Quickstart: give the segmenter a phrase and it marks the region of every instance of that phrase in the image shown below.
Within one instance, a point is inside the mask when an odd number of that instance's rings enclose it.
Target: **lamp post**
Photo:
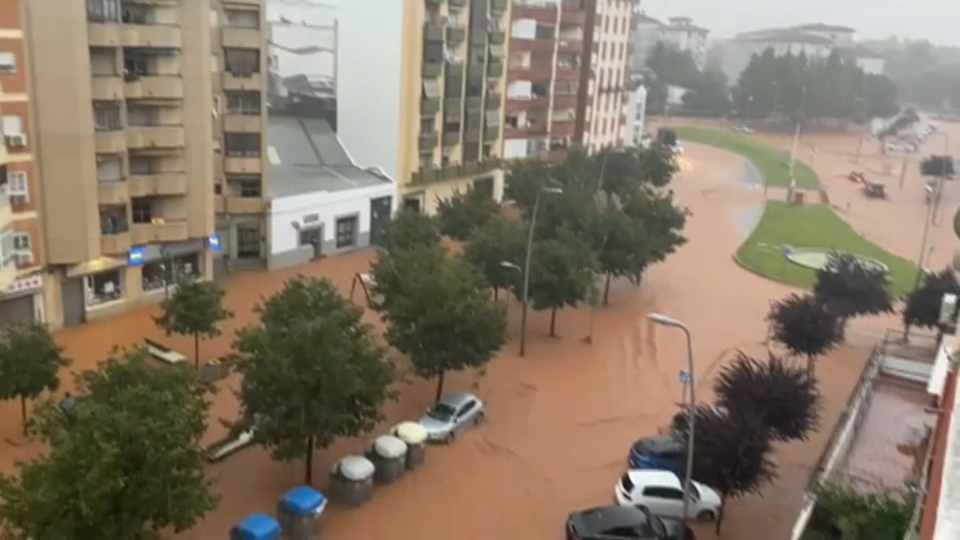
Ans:
[[[791,180],[793,180],[795,171],[796,155],[798,150],[801,128],[801,124],[805,99],[806,93],[806,86],[801,87],[801,99],[798,111],[798,119],[796,125],[789,168],[789,175]]]
[[[525,354],[526,334],[529,289],[530,269],[534,234],[541,198],[543,194],[559,194],[563,193],[562,187],[546,186],[541,188],[536,197],[531,217],[530,227],[526,249],[525,262],[522,269],[514,263],[507,261],[501,261],[501,267],[522,271],[523,276],[521,328],[521,338],[519,354],[522,358]]]
[[[948,159],[951,159],[950,154],[950,137],[948,132],[944,131],[938,131],[935,135],[944,137],[944,153],[940,178],[937,181],[933,204],[934,208],[931,216],[931,220],[936,226],[938,216],[940,203],[942,199],[942,193],[947,174]]]
[[[589,333],[582,341],[588,344],[592,344],[592,340],[594,331],[595,314],[599,298],[598,291],[595,286],[591,292],[592,296],[591,301],[591,307],[589,319]],[[602,160],[599,175],[595,189],[595,195],[600,193],[605,177],[605,171],[608,158],[612,152],[608,151]],[[605,233],[601,245],[601,249],[607,241],[607,234]],[[595,280],[594,278],[594,285],[596,285]]]
[[[685,522],[688,518],[689,501],[691,490],[694,451],[695,443],[695,423],[696,419],[695,408],[695,383],[694,364],[691,333],[683,322],[661,314],[652,313],[647,315],[647,319],[654,324],[678,329],[684,332],[686,338],[687,352],[687,368],[689,376],[689,400],[687,409],[688,417],[686,465],[684,483],[684,495],[682,507],[682,515]]]
[[[928,206],[928,210],[925,219],[921,240],[920,250],[917,260],[917,271],[912,291],[916,291],[919,287],[923,273],[923,266],[925,254],[927,253],[927,247],[930,224],[935,224],[937,217],[937,210],[941,196],[946,173],[947,164],[946,161],[949,157],[949,135],[945,132],[937,132],[944,136],[946,142],[945,147],[947,154],[943,158],[941,176],[935,180],[932,196]]]

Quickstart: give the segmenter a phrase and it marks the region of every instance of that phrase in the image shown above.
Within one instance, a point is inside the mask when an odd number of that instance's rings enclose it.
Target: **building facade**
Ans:
[[[250,175],[244,179],[260,178],[264,108],[259,74],[263,71],[262,0],[169,0],[148,2],[135,0],[54,0],[24,3],[22,11],[30,71],[29,95],[39,106],[30,122],[20,122],[27,148],[36,148],[38,212],[46,274],[43,279],[45,320],[55,328],[105,317],[162,299],[170,283],[186,275],[212,278],[214,257],[222,247],[215,220],[215,209],[247,210],[246,199],[258,197],[235,196],[232,174]],[[241,239],[227,230],[227,252],[239,255]],[[263,242],[263,230],[257,230],[257,241]],[[250,92],[239,97],[231,92]]]
[[[698,69],[703,70],[706,64],[707,52],[707,41],[709,30],[694,24],[692,19],[688,17],[672,17],[661,29],[661,40],[676,47],[680,50],[689,53],[696,62]]]
[[[623,142],[622,130],[625,120],[625,109],[627,98],[628,65],[630,56],[630,34],[635,2],[631,0],[596,0],[590,4],[594,22],[587,41],[590,61],[589,69],[584,71],[587,89],[587,95],[582,108],[583,127],[582,135],[576,140],[592,152],[608,147],[620,146]]]
[[[647,60],[650,54],[663,37],[662,29],[664,25],[661,21],[647,15],[638,7],[635,11],[630,37],[632,48],[629,65],[630,73],[639,73],[645,70],[647,66]]]
[[[625,120],[622,137],[626,147],[637,147],[641,146],[645,130],[645,120],[647,97],[647,88],[641,84],[636,84],[634,89],[628,91],[627,95],[625,111]]]

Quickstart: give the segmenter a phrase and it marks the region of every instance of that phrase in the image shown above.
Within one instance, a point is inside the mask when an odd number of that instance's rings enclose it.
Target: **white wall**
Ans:
[[[622,134],[625,146],[631,147],[635,147],[639,146],[645,129],[645,114],[647,95],[647,91],[645,87],[641,86],[632,92],[627,92],[627,101],[625,114],[626,118]]]
[[[617,146],[621,144],[622,127],[620,119],[624,106],[624,92],[628,63],[628,56],[626,50],[630,40],[629,22],[632,16],[632,8],[629,3],[612,0],[598,0],[597,9],[597,21],[594,38],[594,45],[596,52],[591,57],[592,76],[588,84],[589,99],[584,142],[592,152],[607,146]],[[613,92],[598,92],[602,88],[616,88]]]
[[[537,24],[535,20],[531,19],[519,19],[512,22],[510,37],[518,39],[525,39],[529,40],[535,38]]]
[[[503,147],[503,158],[508,159],[524,158],[528,157],[527,151],[528,149],[528,139],[505,139]]]
[[[532,81],[520,80],[509,83],[506,90],[507,98],[510,99],[532,99]]]
[[[359,213],[359,233],[369,233],[370,211],[370,199],[385,196],[392,196],[396,205],[395,187],[391,182],[376,186],[352,189],[335,192],[315,192],[299,195],[272,199],[270,219],[271,254],[275,255],[295,249],[299,246],[299,232],[292,223],[302,224],[302,220],[305,215],[318,213],[323,227],[324,241],[333,241],[335,232],[335,221],[337,217]]]

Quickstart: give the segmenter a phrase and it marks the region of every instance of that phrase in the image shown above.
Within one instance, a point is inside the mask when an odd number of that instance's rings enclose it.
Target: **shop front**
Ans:
[[[15,281],[5,290],[0,295],[0,327],[24,322],[43,321],[43,301],[42,296],[44,280],[42,275],[21,277]]]
[[[139,278],[138,289],[144,295],[152,295],[158,293],[169,294],[171,288],[179,281],[183,279],[203,279],[207,277],[204,272],[205,262],[204,258],[205,242],[199,239],[184,242],[159,245],[151,245],[134,248],[128,257],[130,266],[139,269]]]

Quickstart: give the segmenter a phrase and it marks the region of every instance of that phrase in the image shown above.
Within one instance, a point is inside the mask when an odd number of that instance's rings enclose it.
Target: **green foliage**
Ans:
[[[658,82],[662,84],[684,87],[688,87],[701,76],[695,60],[691,54],[672,45],[661,41],[653,49],[647,59],[647,66],[656,76]]]
[[[907,533],[912,518],[914,502],[913,497],[898,491],[871,491],[862,493],[849,484],[832,481],[826,481],[819,487],[817,495],[817,504],[831,516],[834,523],[841,531],[843,540],[902,540]]]
[[[199,369],[200,360],[199,347],[201,338],[208,339],[221,334],[220,324],[234,315],[222,306],[226,291],[214,282],[187,279],[179,282],[175,293],[161,303],[162,314],[154,319],[156,324],[167,333],[194,337],[195,349],[195,366]]]
[[[724,73],[719,70],[707,70],[698,74],[682,98],[685,112],[700,116],[715,117],[723,116],[729,113],[732,106],[728,81]]]
[[[69,365],[70,361],[62,356],[62,349],[54,340],[46,326],[35,321],[4,327],[0,336],[0,400],[20,399],[21,403],[21,412],[23,427],[26,431],[26,399],[37,399],[45,391],[55,391],[59,386],[59,371]]]
[[[809,368],[812,374],[814,359],[825,354],[839,345],[844,340],[844,319],[834,312],[817,297],[810,294],[803,295],[794,293],[782,299],[771,303],[771,308],[766,318],[769,325],[769,337],[784,346],[791,354],[807,357]]]
[[[672,191],[666,192],[645,188],[638,189],[628,198],[623,203],[623,211],[625,215],[633,219],[641,225],[649,239],[648,264],[661,262],[676,251],[679,247],[685,244],[687,240],[683,233],[689,210],[677,206]]]
[[[464,258],[475,266],[479,268],[487,284],[495,289],[506,289],[515,283],[517,279],[515,271],[503,267],[501,261],[522,261],[527,237],[527,228],[521,221],[498,215],[482,228],[474,230],[467,242],[464,253]]]
[[[441,235],[437,222],[430,217],[412,210],[400,210],[384,228],[381,249],[391,252],[398,250],[404,250],[423,245],[431,246],[440,244]]]
[[[505,183],[504,198],[514,202],[525,217],[529,217],[538,195],[543,187],[551,183],[551,177],[555,167],[548,162],[537,160],[524,160],[514,162],[510,165]]]
[[[437,212],[440,233],[456,240],[464,241],[476,230],[484,227],[501,213],[499,204],[483,191],[471,186],[465,193],[457,192],[450,198],[439,201]]]
[[[414,373],[424,379],[438,377],[437,400],[442,396],[444,374],[448,372],[483,367],[497,354],[507,340],[507,325],[505,308],[492,300],[483,288],[484,282],[480,271],[464,259],[449,256],[441,246],[424,247],[406,253],[380,254],[371,269],[377,294],[384,299],[377,307],[387,324],[386,339],[389,344],[410,358]],[[380,288],[381,283],[390,283],[390,288]]]
[[[926,40],[913,40],[893,37],[879,42],[869,43],[870,47],[884,55],[885,59],[885,73],[893,82],[902,100],[920,105],[923,109],[936,110],[956,108],[960,103],[960,48],[948,46],[937,46]]]
[[[78,378],[79,402],[71,423],[64,422],[63,412],[51,401],[37,411],[34,431],[49,448],[44,454],[18,466],[18,476],[0,478],[0,517],[10,537],[79,540],[98,538],[137,540],[157,538],[161,528],[180,532],[190,528],[216,507],[218,500],[203,469],[201,439],[205,433],[207,406],[203,389],[187,369],[153,367],[144,351],[116,351],[95,371],[84,371]]]
[[[845,318],[893,312],[894,299],[889,287],[889,280],[886,269],[870,263],[852,254],[833,251],[828,256],[827,264],[817,271],[817,280],[814,286],[814,294],[834,312]]]
[[[362,310],[343,298],[329,280],[299,277],[285,283],[284,288],[255,308],[260,323],[238,331],[234,347],[243,358],[237,367],[242,376],[240,391],[241,415],[233,429],[240,430],[254,429],[254,440],[269,449],[275,458],[283,460],[306,458],[306,482],[312,482],[312,450],[326,448],[338,438],[356,436],[371,430],[382,418],[381,408],[393,395],[389,387],[394,379],[394,367],[388,363],[372,329],[361,321]]]
[[[953,294],[960,297],[960,285],[957,281],[954,272],[951,268],[946,268],[938,272],[923,274],[922,284],[913,291],[907,295],[902,311],[902,319],[905,327],[939,328],[939,317],[942,299],[945,294]]]
[[[754,57],[740,76],[733,93],[734,106],[743,116],[760,117],[783,115],[798,119],[815,118],[841,118],[862,123],[873,117],[889,117],[897,112],[896,91],[885,76],[865,74],[855,60],[835,52],[825,59],[808,58],[804,55],[776,55],[771,48]]]
[[[597,255],[599,270],[609,277],[604,291],[604,303],[608,302],[610,277],[627,277],[634,283],[639,284],[644,271],[653,261],[653,246],[644,221],[621,212],[611,212],[599,216],[599,226],[602,237],[600,248]]]

